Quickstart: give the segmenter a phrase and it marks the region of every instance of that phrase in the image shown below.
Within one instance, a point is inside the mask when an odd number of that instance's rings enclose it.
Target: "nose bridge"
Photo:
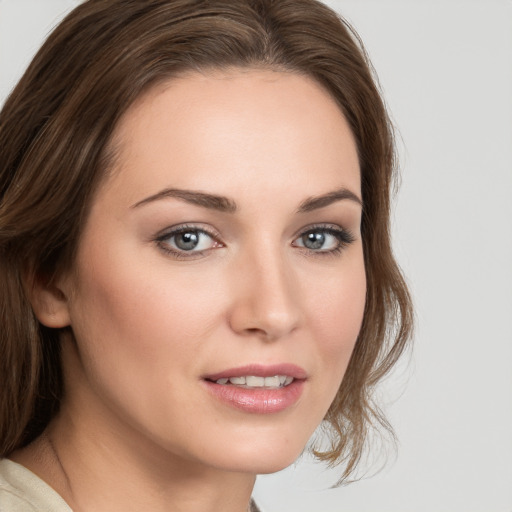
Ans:
[[[237,291],[231,317],[231,323],[234,330],[245,333],[257,333],[269,339],[275,339],[285,336],[298,326],[300,312],[296,282],[284,248],[268,242],[259,245],[258,250],[245,251],[240,257],[236,274],[236,285]]]

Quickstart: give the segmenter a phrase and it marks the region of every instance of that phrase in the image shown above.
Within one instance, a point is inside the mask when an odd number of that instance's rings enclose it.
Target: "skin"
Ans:
[[[84,229],[73,271],[50,286],[35,284],[32,303],[40,322],[51,327],[69,327],[62,336],[65,395],[60,413],[40,439],[13,456],[51,484],[76,511],[184,510],[241,512],[246,510],[256,474],[278,471],[296,460],[333,400],[348,363],[362,322],[366,286],[360,230],[361,206],[355,199],[340,199],[310,211],[297,212],[305,200],[344,189],[360,198],[360,173],[355,143],[344,116],[328,93],[311,79],[291,73],[237,69],[206,74],[188,74],[149,91],[131,107],[118,126],[113,140],[119,151],[115,170],[99,188]],[[282,411],[269,414],[248,413],[219,401],[205,389],[203,377],[230,368],[251,364],[294,363],[308,374],[299,401]],[[216,211],[174,196],[147,200],[167,188],[190,190],[225,196],[237,204],[236,212]],[[202,251],[176,255],[176,238],[155,241],[169,227],[185,225],[208,230],[212,237],[201,235]],[[304,247],[303,233],[320,224],[326,242],[320,250]],[[349,232],[353,241],[340,247],[337,238],[325,232],[325,226]]]

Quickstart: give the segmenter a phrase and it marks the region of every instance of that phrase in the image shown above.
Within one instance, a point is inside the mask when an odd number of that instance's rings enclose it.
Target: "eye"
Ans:
[[[341,251],[341,249],[353,242],[354,238],[349,232],[342,228],[333,226],[325,227],[320,226],[311,228],[301,234],[293,243],[294,246],[304,248],[310,251],[321,253],[333,253]]]
[[[166,232],[156,238],[158,245],[164,250],[175,255],[184,256],[188,253],[191,255],[197,255],[203,252],[216,247],[221,247],[222,245],[214,236],[202,228],[182,226]]]

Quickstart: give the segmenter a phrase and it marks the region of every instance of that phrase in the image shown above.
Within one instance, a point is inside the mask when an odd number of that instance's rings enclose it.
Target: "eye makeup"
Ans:
[[[220,235],[215,231],[204,226],[205,225],[189,224],[183,224],[166,229],[155,237],[154,241],[159,249],[177,260],[195,259],[206,256],[209,251],[226,246],[220,239]],[[290,245],[309,255],[320,256],[333,256],[338,255],[349,245],[356,240],[354,235],[349,231],[337,225],[329,224],[317,224],[301,229],[297,234]]]
[[[356,240],[355,236],[348,230],[337,225],[331,224],[315,224],[302,230],[292,244],[294,246],[304,251],[309,256],[317,256],[321,257],[328,256],[336,256],[341,254],[343,250]]]
[[[203,257],[207,251],[225,246],[219,240],[219,235],[211,230],[196,224],[184,224],[164,230],[161,234],[156,236],[154,240],[159,249],[176,259],[191,259]]]

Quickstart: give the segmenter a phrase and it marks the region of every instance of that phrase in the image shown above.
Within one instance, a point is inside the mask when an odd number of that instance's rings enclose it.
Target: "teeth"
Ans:
[[[264,379],[264,383],[265,387],[279,387],[281,386],[279,378],[279,376],[274,376],[272,377],[265,377]]]
[[[248,388],[269,388],[273,389],[287,386],[293,382],[293,377],[282,375],[278,375],[269,377],[251,376],[246,376],[226,378],[221,378],[216,381],[217,384],[225,385],[229,383],[238,386]]]
[[[246,380],[246,385],[250,387],[261,387],[265,386],[265,377],[247,376],[245,380]]]

